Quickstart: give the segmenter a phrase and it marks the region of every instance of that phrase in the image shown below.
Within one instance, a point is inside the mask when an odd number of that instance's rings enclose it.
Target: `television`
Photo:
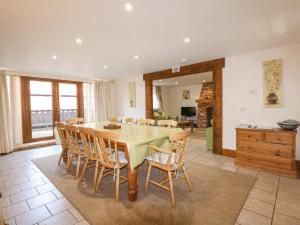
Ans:
[[[196,107],[181,107],[181,116],[187,117],[191,117],[196,116]]]

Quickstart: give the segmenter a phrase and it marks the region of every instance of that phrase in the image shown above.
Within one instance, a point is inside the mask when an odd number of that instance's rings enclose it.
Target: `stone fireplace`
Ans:
[[[202,86],[202,90],[201,91],[199,100],[196,100],[196,101],[198,105],[198,123],[200,128],[206,128],[210,126],[210,121],[213,117],[213,82],[204,82]]]

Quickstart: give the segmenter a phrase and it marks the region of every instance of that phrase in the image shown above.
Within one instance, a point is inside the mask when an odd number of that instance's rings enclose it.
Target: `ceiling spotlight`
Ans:
[[[126,3],[125,5],[125,9],[128,11],[131,11],[132,9],[132,5],[130,3]]]
[[[178,82],[176,80],[175,85],[178,85]]]
[[[56,54],[55,56],[54,54],[52,57],[53,60],[56,60],[57,58]]]
[[[207,81],[205,80],[201,81],[204,83]]]
[[[159,82],[162,82],[162,80],[159,80]]]
[[[135,55],[134,58],[137,59],[140,57],[137,55]]]
[[[189,43],[190,41],[190,39],[189,38],[185,38],[184,41],[185,43]]]
[[[81,44],[82,43],[82,39],[78,38],[77,37],[76,42],[77,44]]]
[[[104,64],[103,68],[106,69],[109,67],[105,65]]]

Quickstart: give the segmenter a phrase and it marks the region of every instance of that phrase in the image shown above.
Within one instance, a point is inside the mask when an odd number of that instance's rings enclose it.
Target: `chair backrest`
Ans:
[[[119,122],[119,120],[117,116],[114,116],[110,118],[109,121],[110,122],[114,122],[115,123]]]
[[[100,131],[94,130],[94,144],[99,155],[99,159],[101,163],[102,164],[106,167],[113,168],[117,167],[120,165],[118,155],[117,139],[119,138],[119,134],[109,131]]]
[[[134,122],[134,118],[128,117],[126,118],[125,119],[125,123],[128,124],[133,124]]]
[[[161,127],[164,127],[173,128],[177,127],[178,122],[173,120],[158,120],[157,125]]]
[[[60,139],[61,145],[61,146],[66,147],[68,147],[68,145],[65,129],[65,124],[60,122],[55,122],[55,125]]]
[[[190,130],[185,130],[187,131],[182,131],[177,133],[173,133],[169,135],[169,138],[171,143],[170,150],[173,151],[176,149],[175,152],[174,164],[178,166],[178,167],[183,166],[188,142],[189,140],[189,136],[191,132]]]
[[[65,120],[66,122],[66,124],[71,125],[80,124],[84,123],[84,118],[69,118]]]
[[[93,128],[91,128],[79,127],[79,131],[81,139],[83,144],[83,148],[85,155],[86,155],[90,158],[89,159],[95,160],[99,159],[99,157],[98,150],[97,152],[94,143],[94,132]]]
[[[151,119],[146,119],[142,118],[138,120],[138,125],[139,125],[154,126],[155,122],[155,120]]]
[[[77,126],[69,125],[65,125],[65,127],[66,135],[69,146],[70,151],[74,153],[79,153],[81,151],[79,142],[78,133],[78,128]]]

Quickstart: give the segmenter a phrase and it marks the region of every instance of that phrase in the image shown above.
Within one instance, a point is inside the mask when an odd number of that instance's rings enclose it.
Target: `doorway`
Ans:
[[[54,137],[54,123],[57,121],[64,122],[67,118],[78,117],[83,117],[83,101],[82,84],[81,82],[65,81],[28,77],[21,77],[22,108],[23,130],[23,142],[25,143],[53,139]]]
[[[145,82],[145,91],[146,113],[146,118],[153,118],[153,81],[157,80],[161,80],[169,78],[180,77],[200,73],[209,72],[213,73],[213,132],[213,152],[216,154],[222,154],[222,70],[225,66],[225,58],[217,59],[199,63],[184,66],[180,67],[180,70],[176,72],[172,72],[172,69],[170,69],[144,74],[143,78]]]

